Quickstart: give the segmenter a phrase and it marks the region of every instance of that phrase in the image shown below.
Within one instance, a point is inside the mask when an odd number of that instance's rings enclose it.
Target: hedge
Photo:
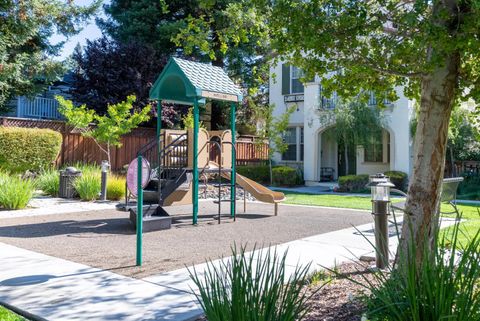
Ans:
[[[276,186],[292,186],[299,185],[303,183],[303,179],[300,174],[298,170],[287,166],[279,166],[272,169],[273,184]]]
[[[0,169],[12,172],[39,171],[48,167],[53,164],[60,151],[62,142],[62,134],[49,129],[26,128],[10,127],[0,127]]]
[[[237,166],[236,169],[237,173],[255,181],[261,183],[269,184],[270,183],[270,179],[269,166],[267,165],[248,165],[246,166]]]
[[[362,192],[366,190],[366,185],[368,184],[369,180],[369,175],[363,174],[361,175],[354,175],[340,176],[338,182],[339,182],[339,186],[338,191],[341,192]]]
[[[276,186],[292,186],[299,185],[303,184],[303,177],[302,173],[298,170],[287,166],[275,166],[272,168],[273,184]],[[259,183],[270,184],[270,171],[268,165],[251,165],[247,166],[236,166],[237,173],[253,180]]]
[[[390,180],[395,186],[398,189],[406,192],[408,185],[408,176],[406,173],[399,171],[386,171],[384,174],[390,178]]]

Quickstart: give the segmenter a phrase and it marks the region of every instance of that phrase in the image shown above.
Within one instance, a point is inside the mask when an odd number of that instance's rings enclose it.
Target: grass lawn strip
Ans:
[[[333,207],[353,209],[371,210],[371,200],[368,194],[364,198],[363,196],[349,196],[321,194],[317,195],[313,194],[307,194],[283,191],[286,197],[286,204]],[[459,204],[458,207],[464,221],[462,225],[459,236],[460,244],[466,244],[469,238],[473,237],[480,228],[480,206]],[[454,210],[450,206],[443,204],[441,209],[445,212],[450,212]],[[399,198],[395,198],[391,200],[393,203],[402,201],[405,199]],[[444,230],[443,233],[447,233],[452,230],[452,226]],[[455,214],[443,215],[449,217],[455,217]]]
[[[4,307],[0,305],[0,320],[3,321],[26,321],[28,320],[18,315]]]

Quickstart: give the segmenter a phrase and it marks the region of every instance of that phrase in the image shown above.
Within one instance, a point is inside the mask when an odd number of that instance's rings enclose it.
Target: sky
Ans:
[[[61,35],[53,35],[50,39],[53,44],[55,44],[62,41],[67,40],[59,56],[58,56],[53,59],[57,60],[63,60],[69,56],[73,51],[78,42],[83,46],[85,45],[87,40],[93,40],[101,37],[102,33],[95,23],[95,18],[92,18],[83,29],[80,33],[67,39]],[[86,5],[91,4],[94,0],[75,0],[74,2],[79,5]],[[97,16],[104,16],[103,10],[104,9],[100,8]],[[108,3],[110,0],[103,0],[103,4]]]

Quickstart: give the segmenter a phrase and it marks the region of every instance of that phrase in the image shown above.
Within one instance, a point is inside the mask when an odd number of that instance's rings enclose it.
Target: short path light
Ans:
[[[389,260],[388,231],[388,209],[390,201],[390,188],[396,186],[391,183],[388,177],[380,173],[375,175],[371,175],[369,184],[366,186],[371,188],[372,204],[372,214],[374,218],[375,227],[374,228],[375,235],[376,267],[380,269],[384,269],[388,266]]]
[[[106,201],[107,197],[107,179],[108,173],[110,169],[110,165],[108,161],[104,160],[101,165],[101,187],[100,200],[102,201]]]

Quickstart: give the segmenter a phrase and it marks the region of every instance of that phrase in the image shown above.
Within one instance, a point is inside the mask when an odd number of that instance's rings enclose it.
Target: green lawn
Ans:
[[[25,321],[27,320],[2,306],[0,306],[0,320],[3,321]]]
[[[286,197],[286,204],[308,205],[317,206],[322,206],[357,209],[371,210],[371,202],[370,195],[366,195],[365,197],[357,196],[328,195],[324,194],[320,195],[316,195],[299,193],[295,193],[286,191],[282,191]]]
[[[286,197],[286,204],[308,205],[315,206],[323,206],[354,209],[371,210],[371,202],[370,197],[333,195],[316,195],[299,193],[295,193],[287,191],[283,191]],[[480,228],[480,206],[466,205],[458,205],[458,209],[462,215],[462,219],[466,220],[466,222],[462,223],[459,236],[461,245],[466,243],[471,236],[475,235]],[[443,212],[449,212],[453,210],[450,205],[442,205]],[[445,233],[451,232],[451,228],[447,228],[442,232]],[[392,202],[402,201],[404,199],[393,199]],[[448,217],[455,217],[455,215],[444,215]]]

